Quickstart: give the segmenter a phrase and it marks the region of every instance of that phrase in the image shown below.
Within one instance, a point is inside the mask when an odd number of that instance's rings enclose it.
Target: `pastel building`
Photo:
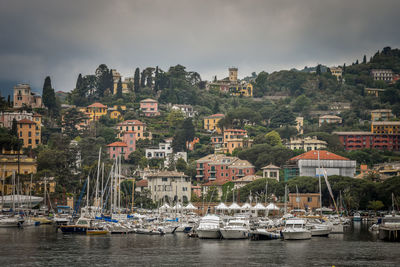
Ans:
[[[152,139],[151,131],[150,133],[149,131],[148,133],[146,124],[138,120],[125,120],[125,121],[118,123],[116,127],[119,133],[118,132],[118,137],[121,139],[125,131],[134,131],[136,136],[136,140],[147,139]]]
[[[28,112],[24,110],[18,110],[14,111],[8,111],[0,112],[0,123],[1,123],[3,127],[12,129],[12,123],[14,119],[17,121],[24,119],[27,119],[32,121],[36,121],[41,120],[41,115],[32,113],[33,112]]]
[[[263,178],[268,178],[277,180],[279,183],[279,173],[281,168],[272,164],[270,164],[266,166],[261,168],[263,172]]]
[[[387,121],[395,117],[390,109],[378,109],[376,110],[371,110],[371,121]]]
[[[370,132],[358,131],[352,132],[332,132],[339,137],[339,139],[345,150],[350,151],[354,150],[367,149],[373,149],[393,151],[400,151],[400,134],[375,133]]]
[[[35,148],[39,145],[41,144],[41,116],[36,116],[38,117],[35,117],[36,122],[31,120],[25,119],[19,120],[17,123],[18,138],[22,140],[23,140],[23,147],[26,148]]]
[[[252,141],[247,138],[247,132],[246,130],[238,129],[226,129],[223,134],[224,140],[223,138],[223,143],[224,153],[231,153],[237,148],[250,147]]]
[[[107,115],[107,110],[108,110],[107,106],[97,102],[90,105],[83,109],[80,109],[80,111],[84,113],[89,119],[91,121],[97,121],[101,118],[100,117]]]
[[[190,201],[191,197],[191,184],[190,177],[186,176],[183,172],[169,171],[162,171],[157,173],[147,175],[148,184],[148,188],[151,194],[151,199],[155,202],[162,201],[162,202],[171,204],[176,203],[181,203]]]
[[[371,130],[373,133],[390,134],[400,134],[400,121],[373,121],[371,125]]]
[[[122,141],[127,145],[127,152],[128,156],[133,152],[136,150],[136,133],[133,131],[125,131],[122,137]]]
[[[20,108],[24,106],[30,107],[33,108],[43,108],[42,97],[31,91],[30,85],[26,84],[19,84],[15,86],[14,86],[13,107],[16,108]]]
[[[141,101],[140,102],[140,111],[145,115],[143,116],[150,117],[159,116],[160,114],[160,112],[158,110],[158,103],[156,100],[148,98]]]
[[[374,80],[379,81],[379,80],[384,81],[391,82],[393,78],[393,71],[390,69],[372,69],[371,72],[371,74]]]
[[[227,156],[223,154],[210,154],[196,161],[196,169],[197,173],[196,178],[199,182],[218,181],[230,181],[238,179],[243,177],[247,175],[253,175],[255,172],[254,166],[249,162],[245,160],[240,160],[239,158]]]
[[[120,156],[120,155],[124,157],[125,160],[127,160],[129,156],[129,154],[127,150],[127,144],[123,142],[113,142],[115,143],[108,144],[107,147],[108,153],[111,160],[115,159]]]
[[[318,140],[317,137],[313,136],[315,137],[296,138],[292,138],[286,143],[286,147],[292,150],[302,150],[306,151],[323,149],[327,148],[327,142],[322,140]]]
[[[321,127],[323,123],[330,124],[341,124],[342,122],[342,118],[338,116],[332,115],[324,115],[319,117],[319,126]]]
[[[211,132],[216,132],[221,135],[222,131],[218,126],[218,122],[226,116],[223,114],[214,114],[210,116],[204,118],[204,129]]]
[[[332,75],[336,77],[339,82],[342,78],[342,68],[340,67],[331,67],[330,70]]]

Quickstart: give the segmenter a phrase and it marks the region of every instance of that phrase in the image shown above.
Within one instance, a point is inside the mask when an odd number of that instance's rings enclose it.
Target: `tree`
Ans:
[[[13,136],[17,137],[18,139],[18,134],[17,121],[14,117],[12,121],[12,126],[10,134]]]
[[[369,201],[368,206],[368,208],[374,210],[376,214],[377,209],[378,210],[381,210],[384,206],[383,202],[379,200],[375,200],[373,201]]]
[[[183,121],[182,128],[184,132],[184,137],[187,142],[193,141],[195,133],[195,129],[193,124],[192,122],[192,118],[187,118]]]
[[[186,172],[187,166],[187,165],[186,161],[182,158],[178,158],[177,163],[176,161],[176,166],[175,166],[177,171],[182,172]]]
[[[167,117],[168,124],[170,128],[179,128],[184,120],[184,115],[181,110],[176,110],[174,109],[170,111]]]
[[[278,146],[282,145],[282,141],[278,132],[274,131],[271,131],[265,135],[266,143],[272,146]]]
[[[43,103],[49,110],[50,111],[54,111],[57,105],[56,100],[54,89],[53,89],[51,84],[51,80],[49,76],[48,75],[45,79],[43,87],[43,91],[42,95]]]
[[[79,124],[83,122],[85,118],[85,115],[81,112],[79,111],[75,108],[71,108],[67,110],[66,110],[63,115],[63,119],[62,124],[64,132],[67,135],[72,139],[76,138],[80,133],[79,128]]]
[[[318,64],[316,68],[316,73],[317,75],[321,75],[321,64]]]
[[[310,110],[311,106],[311,100],[304,95],[301,95],[295,99],[293,110],[296,112],[303,112],[305,113]]]
[[[146,77],[146,73],[144,69],[141,74],[140,84],[140,88],[144,88],[145,87]]]
[[[363,62],[361,63],[366,64],[367,62],[366,55],[364,55],[363,60]]]
[[[123,97],[122,94],[122,83],[121,78],[120,78],[117,84],[117,87],[116,96],[118,99]]]
[[[134,78],[134,91],[136,94],[139,90],[140,86],[140,72],[139,68],[137,68],[135,69]]]
[[[100,97],[104,97],[107,90],[111,90],[113,87],[113,82],[112,71],[108,69],[107,65],[103,64],[102,64],[96,69],[95,76],[96,74],[97,86],[97,95]]]

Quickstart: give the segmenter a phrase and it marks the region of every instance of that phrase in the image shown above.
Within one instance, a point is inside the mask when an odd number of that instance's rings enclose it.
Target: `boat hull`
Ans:
[[[63,225],[59,227],[61,229],[62,233],[71,234],[86,234],[87,230],[92,230],[87,227],[83,226],[71,225]]]
[[[221,234],[219,229],[211,230],[213,229],[209,230],[198,229],[197,232],[199,238],[204,239],[219,239],[221,238]]]
[[[312,236],[311,231],[295,231],[297,232],[291,231],[285,231],[281,232],[283,233],[284,240],[304,240],[311,239]]]
[[[224,239],[247,239],[249,234],[248,230],[230,229],[221,229],[221,234]]]
[[[331,229],[312,229],[311,231],[311,235],[314,236],[318,236],[325,237],[329,236],[330,232],[331,234]]]

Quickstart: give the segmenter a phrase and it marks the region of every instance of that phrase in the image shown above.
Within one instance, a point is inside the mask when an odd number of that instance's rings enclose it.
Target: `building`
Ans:
[[[151,193],[151,199],[155,202],[160,202],[160,201],[171,204],[176,203],[181,203],[190,201],[191,197],[191,182],[189,177],[182,172],[170,171],[163,171],[147,175],[148,184],[148,188]]]
[[[0,169],[1,177],[4,178],[12,175],[13,172],[23,174],[35,174],[37,171],[37,166],[36,159],[28,157],[29,156],[24,155],[20,155],[19,158],[19,164],[18,161],[18,155],[12,154],[7,154],[9,155],[2,154],[0,157]],[[18,171],[18,167],[19,165],[19,169]]]
[[[375,96],[375,97],[379,97],[379,95],[386,91],[386,89],[370,88],[365,88],[364,90],[366,95]]]
[[[189,151],[193,151],[195,147],[195,145],[199,143],[200,141],[201,140],[197,137],[194,137],[194,138],[191,142],[187,141],[186,143],[186,147]]]
[[[371,130],[373,133],[388,134],[394,134],[399,135],[400,133],[400,121],[373,121],[371,125]]]
[[[325,150],[312,150],[292,158],[288,162],[284,169],[285,181],[292,178],[296,176],[306,176],[315,177],[319,175],[323,175],[325,170],[328,176],[333,175],[339,175],[343,176],[354,177],[356,170],[356,161],[350,160],[346,158]]]
[[[342,79],[342,72],[343,72],[341,67],[331,67],[330,70],[332,75],[336,77],[338,81],[341,81]]]
[[[121,112],[117,110],[113,110],[109,112],[109,117],[112,119],[118,120],[122,120],[123,118]]]
[[[113,83],[113,93],[114,95],[117,94],[117,89],[119,80],[121,80],[122,89],[122,93],[128,93],[129,91],[129,87],[128,87],[130,80],[129,78],[125,78],[125,80],[122,80],[122,76],[121,75],[116,69],[112,69]]]
[[[252,140],[248,139],[247,132],[246,130],[238,129],[225,129],[223,135],[223,145],[224,153],[231,153],[237,148],[250,147],[252,143]]]
[[[242,81],[238,79],[238,68],[236,67],[232,67],[228,69],[229,71],[229,76],[221,80],[216,81],[216,76],[214,82],[207,84],[208,91],[209,90],[218,90],[224,93],[230,93],[231,95],[238,96],[244,96],[249,97],[253,96],[253,85],[249,82],[242,80]]]
[[[160,112],[158,110],[158,103],[156,100],[148,98],[141,101],[140,102],[140,111],[145,115],[143,116],[150,117],[159,116],[160,114]]]
[[[371,72],[371,74],[373,78],[375,81],[380,81],[378,80],[384,81],[391,82],[393,78],[393,71],[390,69],[372,69]]]
[[[295,149],[307,151],[314,150],[318,150],[327,148],[327,143],[326,141],[318,140],[316,136],[312,137],[298,138],[292,138],[286,143],[286,147],[292,150],[297,150]]]
[[[167,141],[163,143],[159,143],[159,147],[157,148],[149,148],[145,150],[145,155],[147,159],[164,159],[164,166],[168,167],[171,163],[170,161],[172,160],[176,162],[179,158],[181,158],[185,160],[186,163],[187,161],[187,152],[181,152],[173,153],[173,150],[171,144],[172,144],[172,140],[165,140]]]
[[[212,188],[215,188],[217,191],[217,196],[215,197],[219,198],[222,197],[223,193],[223,185],[229,181],[208,181],[208,182],[201,184],[201,192],[203,195],[203,196],[207,195],[208,191]]]
[[[299,134],[303,134],[304,132],[304,118],[302,117],[296,117],[295,122],[296,120],[296,127],[297,131]]]
[[[232,181],[234,184],[234,189],[240,189],[240,188],[245,186],[250,183],[254,182],[256,180],[263,178],[263,177],[256,175],[248,175],[238,179]]]
[[[229,73],[229,81],[232,83],[236,83],[238,80],[238,68],[236,67],[231,67],[228,69]]]
[[[89,119],[91,121],[97,121],[101,118],[100,117],[107,115],[108,106],[107,108],[107,106],[97,102],[90,105],[85,108],[81,108],[80,111],[84,113]]]
[[[242,83],[232,84],[229,88],[229,92],[232,94],[230,95],[239,96],[252,97],[253,95],[253,86],[251,83],[241,82]]]
[[[110,159],[114,160],[115,159],[121,155],[126,160],[128,159],[129,155],[127,148],[128,147],[126,143],[122,142],[113,142],[115,143],[108,144],[107,147],[108,152]]]
[[[224,153],[224,137],[221,135],[211,136],[211,142],[215,153]]]
[[[189,105],[184,105],[174,104],[171,109],[174,110],[179,110],[183,113],[186,118],[190,117],[190,118],[194,117],[197,113],[198,112],[194,111],[193,106]]]
[[[136,140],[146,139],[150,139],[151,141],[152,137],[151,132],[149,132],[148,133],[146,124],[138,120],[126,120],[117,124],[116,129],[119,131],[118,136],[121,139],[125,131],[134,131],[136,136]]]
[[[321,127],[323,123],[330,124],[341,124],[342,122],[342,118],[334,115],[324,115],[319,117],[319,127]]]
[[[359,131],[357,132],[334,132],[334,134],[338,135],[339,139],[345,150],[351,151],[352,150],[369,149],[373,149],[393,151],[400,151],[400,134],[386,134]]]
[[[122,138],[122,142],[124,142],[127,146],[127,156],[136,150],[136,133],[133,131],[125,131],[123,134]]]
[[[192,196],[194,195],[198,197],[199,198],[200,198],[202,193],[202,189],[201,186],[197,185],[195,185],[197,186],[193,185],[191,186]]]
[[[35,115],[31,112],[27,112],[26,110],[17,110],[13,111],[6,111],[0,112],[0,123],[1,123],[3,127],[11,129],[12,127],[12,123],[14,119],[17,121],[24,119],[32,120],[33,121],[34,120],[33,115]],[[39,116],[41,115],[36,115]]]
[[[329,109],[335,113],[335,114],[339,114],[344,111],[350,110],[351,108],[351,103],[349,102],[334,102],[330,104],[329,105]]]
[[[249,162],[245,160],[240,160],[239,158],[227,156],[223,154],[210,154],[196,161],[196,169],[197,173],[196,177],[198,181],[202,182],[215,181],[232,181],[243,177],[247,175],[253,175],[255,172],[254,166]]]
[[[19,84],[15,86],[14,86],[13,107],[16,108],[20,108],[26,106],[26,107],[37,108],[43,108],[42,97],[31,91],[30,85],[26,84]]]
[[[277,180],[279,182],[280,177],[280,173],[279,173],[281,168],[272,164],[266,166],[261,168],[263,172],[263,178],[268,178]]]
[[[19,120],[17,123],[18,138],[22,140],[23,140],[23,147],[26,148],[35,148],[39,145],[41,144],[41,117],[40,115],[33,118],[38,121],[33,121],[26,119]]]
[[[394,118],[394,116],[391,110],[389,109],[379,109],[375,110],[371,110],[371,121],[387,121]]]
[[[146,179],[141,179],[143,180],[136,181],[135,186],[135,192],[144,192],[142,191],[148,188],[148,180]]]
[[[210,116],[204,118],[204,129],[210,132],[216,132],[221,135],[222,131],[218,126],[218,122],[226,116],[223,114],[214,114]]]
[[[303,209],[309,211],[314,211],[319,208],[321,207],[319,193],[298,193],[300,194],[294,193],[289,193],[289,199],[288,206],[292,209]]]

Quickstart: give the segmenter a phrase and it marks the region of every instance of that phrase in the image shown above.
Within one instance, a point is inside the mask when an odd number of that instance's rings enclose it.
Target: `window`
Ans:
[[[22,131],[20,131],[20,137],[22,137]]]
[[[28,133],[28,137],[31,137],[32,135],[30,131]]]
[[[38,146],[39,143],[39,140],[37,139],[36,138],[35,142]]]
[[[32,144],[32,139],[28,139],[28,144]]]
[[[308,197],[307,200],[308,202],[312,202],[312,197]]]
[[[299,203],[300,203],[300,197],[296,197],[296,202]]]
[[[163,182],[167,182],[168,180],[168,178],[164,177],[162,179]]]

